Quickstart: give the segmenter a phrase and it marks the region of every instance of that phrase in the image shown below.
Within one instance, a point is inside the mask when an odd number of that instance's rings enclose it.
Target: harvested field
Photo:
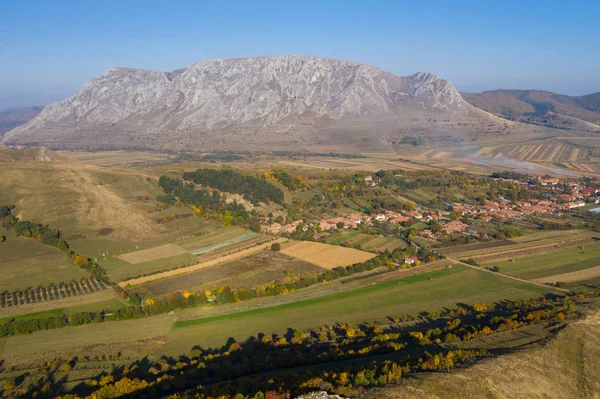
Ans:
[[[491,242],[469,245],[454,247],[443,248],[435,251],[444,255],[451,255],[456,253],[460,253],[485,249],[502,247],[517,244],[517,242],[510,240],[504,240],[500,241]]]
[[[338,247],[320,243],[306,241],[302,242],[293,242],[283,247],[281,252],[287,255],[313,264],[324,268],[331,269],[340,266],[348,266],[356,263],[360,263],[368,260],[374,257],[374,254],[350,248]]]
[[[569,283],[594,279],[600,277],[600,266],[597,266],[573,272],[560,274],[546,277],[534,280],[535,282],[546,283],[554,283],[558,282]],[[598,261],[600,262],[600,258]]]
[[[121,167],[147,163],[163,162],[173,158],[173,156],[151,152],[142,152],[116,151],[94,152],[60,151],[58,153],[65,156],[76,159],[87,164],[104,167],[117,166]]]
[[[234,288],[252,288],[278,280],[284,280],[287,275],[293,276],[310,272],[322,272],[323,269],[311,264],[285,255],[266,248],[249,256],[229,262],[212,266],[187,274],[152,282],[136,287],[136,291],[141,294],[161,295],[185,289],[202,292],[207,289],[212,290],[218,287],[227,286]]]
[[[202,269],[219,264],[236,260],[252,254],[270,246],[272,242],[266,242],[268,243],[253,246],[225,256],[219,256],[212,260],[201,262],[195,265],[187,267],[154,274],[147,276],[134,279],[119,283],[119,286],[124,287],[128,285],[134,286],[165,278],[172,277],[188,273]],[[275,242],[282,242],[286,239],[279,239]],[[261,239],[264,237],[259,237],[257,238]]]
[[[187,251],[183,248],[176,245],[170,244],[160,246],[146,249],[117,256],[118,258],[132,264],[136,264],[167,258],[174,256],[185,254]]]

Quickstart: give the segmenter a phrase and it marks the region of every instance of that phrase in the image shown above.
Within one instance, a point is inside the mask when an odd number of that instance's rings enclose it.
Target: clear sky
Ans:
[[[48,1],[0,0],[0,107],[43,104],[71,96],[86,80],[102,74],[113,66],[124,66],[167,71],[185,67],[200,60],[261,55],[306,54],[364,62],[399,75],[428,71],[450,80],[462,91],[480,91],[501,88],[543,89],[566,94],[577,95],[600,91],[600,0],[582,1],[537,0],[461,1],[456,0],[372,1],[285,1],[247,1],[107,0]]]

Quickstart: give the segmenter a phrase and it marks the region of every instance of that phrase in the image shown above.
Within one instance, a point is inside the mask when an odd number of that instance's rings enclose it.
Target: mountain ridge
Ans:
[[[179,70],[164,72],[122,67],[112,68],[103,75],[86,82],[75,95],[65,100],[47,105],[36,118],[6,134],[3,142],[42,143],[130,142],[166,145],[170,139],[181,140],[181,146],[194,144],[204,136],[215,142],[221,138],[218,132],[268,130],[284,142],[282,135],[301,130],[310,132],[303,140],[329,140],[327,129],[338,128],[355,129],[356,123],[385,126],[388,133],[407,123],[416,127],[421,120],[420,130],[443,131],[431,122],[431,118],[461,119],[465,117],[488,118],[487,114],[468,104],[451,83],[430,73],[422,72],[406,77],[401,77],[365,64],[310,56],[284,55],[201,61]]]

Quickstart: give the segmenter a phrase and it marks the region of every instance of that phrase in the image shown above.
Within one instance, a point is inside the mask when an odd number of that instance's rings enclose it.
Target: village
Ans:
[[[303,220],[296,220],[287,224],[273,223],[263,226],[263,231],[270,234],[291,234],[299,230],[306,231],[312,228],[319,232],[329,231],[339,229],[357,229],[361,225],[372,226],[376,223],[387,223],[407,227],[417,222],[422,222],[431,225],[435,222],[435,229],[427,228],[420,230],[417,234],[422,237],[435,239],[447,235],[459,234],[472,235],[479,235],[478,231],[463,221],[467,219],[485,222],[490,222],[494,219],[522,219],[528,216],[551,215],[562,216],[564,212],[594,204],[600,203],[600,189],[592,187],[587,187],[575,181],[564,181],[558,178],[550,177],[533,176],[527,181],[513,179],[497,178],[503,181],[524,186],[538,184],[544,187],[547,192],[546,199],[532,199],[521,201],[512,201],[502,197],[495,201],[486,200],[484,204],[450,203],[444,202],[445,209],[430,209],[420,206],[415,206],[410,210],[403,210],[399,212],[388,210],[379,213],[365,214],[353,213],[343,216],[332,217],[310,222]],[[369,187],[378,187],[379,179],[375,176],[369,175],[364,178],[365,185]],[[483,233],[480,238],[488,238]],[[566,189],[570,194],[564,193]],[[266,218],[264,222],[268,223]]]

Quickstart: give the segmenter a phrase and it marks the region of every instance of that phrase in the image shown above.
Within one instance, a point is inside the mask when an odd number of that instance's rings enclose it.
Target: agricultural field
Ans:
[[[528,234],[508,240],[498,241],[487,243],[444,248],[437,250],[440,253],[457,259],[459,258],[464,259],[471,258],[479,262],[483,262],[508,259],[540,252],[546,252],[564,246],[573,246],[590,243],[592,242],[592,233],[584,230],[558,230],[554,231],[541,231]]]
[[[158,162],[164,162],[173,158],[173,156],[154,152],[128,151],[114,151],[92,152],[66,151],[59,151],[58,154],[77,160],[90,165],[105,167],[123,167],[134,166],[140,164],[150,164]]]
[[[578,245],[567,247],[560,247],[553,250],[526,256],[516,257],[510,259],[483,263],[486,266],[499,266],[502,273],[525,279],[541,282],[553,282],[562,281],[561,278],[566,278],[566,282],[571,282],[591,279],[599,276],[599,271],[597,267],[600,266],[600,243],[592,241],[583,245]]]
[[[507,298],[524,299],[552,292],[552,287],[542,287],[516,281],[494,274],[454,265],[455,266],[423,274],[414,275],[398,280],[390,280],[374,284],[364,281],[368,285],[334,294],[272,307],[177,322],[174,316],[164,315],[129,321],[71,327],[2,339],[0,356],[4,358],[29,356],[35,353],[46,353],[52,351],[55,355],[66,356],[81,352],[81,346],[94,345],[93,353],[99,352],[105,355],[129,348],[133,348],[143,355],[151,351],[153,356],[186,354],[195,344],[205,348],[223,346],[228,337],[233,337],[240,343],[260,332],[266,334],[284,334],[288,328],[314,328],[339,321],[357,323],[367,320],[385,321],[389,317],[412,315],[454,307],[458,304],[470,304],[480,301],[490,304]]]
[[[241,343],[258,333],[271,334],[283,334],[289,329],[313,328],[337,322],[345,322],[356,323],[365,320],[385,320],[389,317],[399,316],[408,314],[415,315],[423,311],[436,311],[444,307],[456,307],[458,303],[469,304],[479,301],[490,303],[508,298],[515,299],[523,299],[538,296],[552,291],[551,287],[546,288],[519,282],[491,273],[486,273],[460,266],[455,266],[450,269],[445,269],[355,289],[323,297],[301,301],[273,307],[186,321],[176,322],[164,346],[157,350],[156,354],[175,354],[188,352],[194,344],[203,347],[219,347],[225,344],[223,337],[232,337]]]
[[[291,257],[296,258],[323,268],[330,269],[340,266],[346,266],[367,261],[375,256],[374,254],[350,248],[339,247],[310,241],[296,242],[292,241],[282,246],[281,252]]]
[[[7,240],[0,244],[0,268],[2,272],[0,276],[0,291],[11,291],[30,287],[45,286],[51,283],[59,283],[75,279],[79,279],[90,276],[86,271],[73,264],[73,260],[57,249],[43,244],[33,238],[16,237],[12,231],[5,232],[1,234],[7,236]]]
[[[271,245],[272,238],[260,235],[256,235],[253,239],[249,240],[210,252],[209,254],[205,254],[197,258],[199,263],[184,267],[146,275],[139,277],[123,281],[118,284],[122,287],[141,285],[152,281],[159,280],[186,274],[217,265],[240,259],[263,250]],[[285,239],[279,239],[276,241],[280,242]]]
[[[135,290],[142,296],[150,295],[152,296],[165,294],[186,289],[191,291],[202,292],[224,286],[228,286],[232,288],[251,288],[270,283],[276,280],[283,280],[288,276],[298,275],[313,272],[322,272],[323,269],[306,262],[293,258],[267,248],[242,258],[204,268],[199,270],[174,277],[159,280],[136,286]]]
[[[58,316],[62,314],[71,314],[79,312],[110,310],[118,309],[126,305],[126,302],[118,299],[115,293],[112,289],[104,289],[88,293],[75,295],[57,299],[16,306],[2,308],[0,312],[0,318],[10,318],[18,316],[20,319],[24,315],[29,318]]]
[[[117,281],[126,281],[137,277],[190,266],[203,262],[233,251],[237,251],[265,239],[265,237],[241,228],[224,226],[220,223],[210,222],[194,217],[195,228],[191,230],[184,228],[180,231],[173,234],[166,244],[164,240],[141,242],[137,244],[130,242],[116,242],[109,239],[96,238],[92,239],[74,239],[72,246],[81,252],[96,258],[101,266],[105,268],[113,279]]]
[[[128,351],[128,347],[138,352],[139,347],[130,345],[132,342],[156,339],[167,336],[174,320],[174,316],[168,315],[162,315],[138,320],[133,320],[86,325],[39,332],[33,334],[18,336],[14,336],[2,339],[4,345],[0,344],[0,357],[4,359],[14,357],[42,356],[46,353],[50,352],[75,355],[80,354],[85,350],[86,355],[92,355],[94,351],[100,350],[100,354],[115,353],[119,351]],[[145,342],[141,348],[147,347],[152,342]],[[129,353],[130,356],[143,354],[139,353]]]
[[[358,231],[351,231],[349,232],[344,232],[340,234],[334,234],[327,239],[327,244],[348,246],[367,251],[380,252],[384,252],[387,250],[393,250],[407,246],[405,241],[391,237],[379,236],[359,233]]]

